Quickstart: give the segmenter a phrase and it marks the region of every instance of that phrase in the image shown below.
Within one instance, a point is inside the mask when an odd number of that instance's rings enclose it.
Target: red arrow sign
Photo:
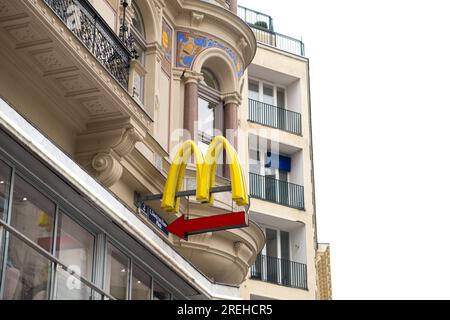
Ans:
[[[189,220],[185,220],[185,216],[184,215],[179,218],[167,227],[167,231],[178,236],[178,237],[186,239],[188,235],[192,235],[210,232],[246,227],[248,226],[245,212],[240,212],[234,213],[207,217]]]

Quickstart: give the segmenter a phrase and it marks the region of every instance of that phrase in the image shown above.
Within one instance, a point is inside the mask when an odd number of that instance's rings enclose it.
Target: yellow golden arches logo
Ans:
[[[170,213],[177,213],[179,210],[179,199],[175,196],[181,189],[187,163],[192,154],[195,157],[197,169],[197,179],[196,200],[204,203],[213,204],[214,198],[210,191],[213,186],[214,187],[217,162],[223,149],[226,153],[229,164],[232,186],[232,195],[233,201],[240,206],[248,206],[249,202],[245,178],[236,151],[229,141],[222,136],[218,136],[212,140],[205,157],[200,151],[195,143],[190,140],[185,142],[179,149],[170,168],[168,178],[164,190],[162,201],[162,208]]]

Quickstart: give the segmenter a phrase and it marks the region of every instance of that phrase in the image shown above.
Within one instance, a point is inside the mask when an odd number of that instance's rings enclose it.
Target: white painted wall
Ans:
[[[290,182],[296,184],[300,185],[304,185],[304,168],[303,163],[304,165],[303,154],[303,150],[302,150],[298,152],[297,152],[292,155],[291,156],[291,172],[289,178]]]
[[[114,8],[105,0],[90,0],[91,3],[96,10],[101,13],[102,18],[104,19],[113,30],[117,31],[117,15],[116,8]]]
[[[294,229],[290,231],[291,261],[302,263],[307,263],[307,258],[306,235],[306,228],[304,224],[300,224],[299,227]]]
[[[298,113],[302,113],[301,110],[301,81],[300,79],[290,84],[287,88],[287,109]]]

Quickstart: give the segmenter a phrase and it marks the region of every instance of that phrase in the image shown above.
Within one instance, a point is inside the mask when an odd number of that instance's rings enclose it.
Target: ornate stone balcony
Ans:
[[[133,57],[132,52],[133,48],[127,47],[123,41],[119,38],[103,19],[99,13],[93,8],[89,1],[83,0],[43,0],[61,20],[91,53],[125,89],[128,88],[129,74],[130,63]]]

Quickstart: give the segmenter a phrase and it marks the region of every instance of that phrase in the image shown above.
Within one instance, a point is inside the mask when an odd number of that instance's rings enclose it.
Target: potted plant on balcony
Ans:
[[[268,26],[267,22],[263,21],[256,21],[254,24],[255,26],[260,28],[263,29],[268,30]]]

